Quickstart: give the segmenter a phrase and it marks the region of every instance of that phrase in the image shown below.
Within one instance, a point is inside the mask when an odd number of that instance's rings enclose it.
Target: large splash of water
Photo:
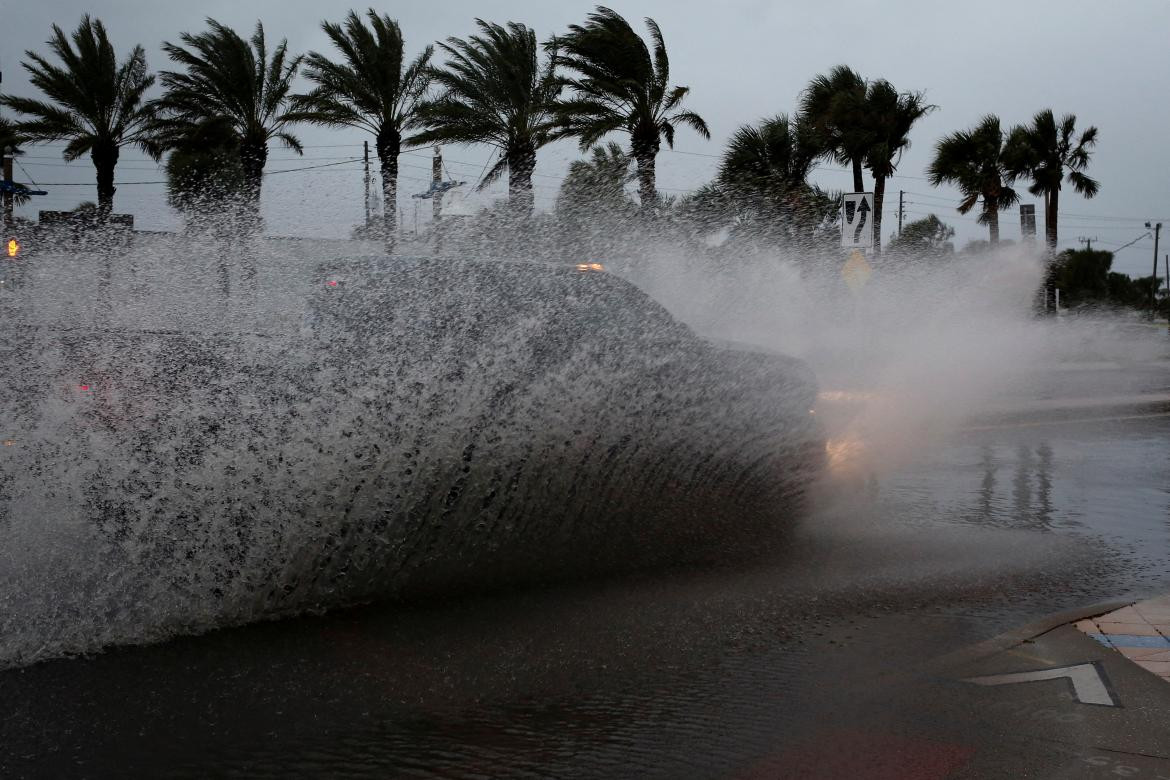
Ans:
[[[366,599],[724,556],[737,549],[757,548],[784,527],[820,454],[811,375],[798,361],[712,347],[627,281],[589,268],[435,258],[293,263],[259,255],[241,261],[243,290],[220,289],[215,276],[176,270],[192,246],[182,244],[108,256],[46,253],[8,302],[0,342],[0,407],[6,443],[0,480],[1,663],[12,663]]]

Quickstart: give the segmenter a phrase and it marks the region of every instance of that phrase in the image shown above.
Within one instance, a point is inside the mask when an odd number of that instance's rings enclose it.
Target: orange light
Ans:
[[[13,258],[17,256],[20,251],[21,247],[20,243],[14,238],[8,240],[7,245],[7,257]]]

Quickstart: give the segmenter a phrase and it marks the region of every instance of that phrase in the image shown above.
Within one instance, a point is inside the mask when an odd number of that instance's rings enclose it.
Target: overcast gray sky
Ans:
[[[1089,173],[1101,182],[1101,195],[1088,202],[1066,189],[1062,195],[1061,244],[1074,245],[1078,237],[1097,237],[1101,248],[1115,248],[1141,235],[1148,218],[1170,223],[1170,99],[1170,4],[1164,0],[1028,0],[957,3],[934,0],[863,0],[768,2],[757,0],[611,0],[610,5],[631,20],[651,15],[662,27],[671,57],[673,81],[693,88],[689,106],[706,118],[714,136],[707,142],[685,129],[678,133],[676,151],[659,157],[659,187],[675,194],[691,190],[712,177],[722,144],[739,125],[791,109],[808,78],[838,63],[848,63],[870,78],[885,77],[903,90],[922,90],[939,109],[916,126],[886,203],[886,234],[895,222],[898,190],[905,190],[909,220],[934,212],[957,229],[957,243],[986,236],[986,230],[953,210],[954,191],[931,188],[922,177],[933,145],[943,134],[972,125],[985,113],[997,113],[1007,125],[1026,121],[1040,108],[1078,115],[1078,128],[1096,124],[1101,134]],[[71,31],[86,11],[104,20],[121,54],[137,42],[145,46],[152,69],[168,67],[159,43],[202,28],[210,15],[246,34],[260,18],[271,41],[287,36],[292,49],[330,51],[318,26],[321,19],[339,20],[353,4],[331,0],[206,0],[196,3],[161,0],[58,0],[37,3],[4,1],[0,10],[0,59],[6,92],[32,94],[19,65],[25,48],[42,49],[53,22]],[[342,236],[362,217],[361,167],[347,164],[269,178],[265,184],[265,210],[273,233]],[[522,20],[544,37],[582,19],[592,7],[588,2],[492,0],[375,4],[401,22],[411,54],[433,40],[470,34],[476,16],[492,21]],[[137,151],[127,151],[119,168],[118,210],[134,212],[143,228],[173,227],[158,184],[159,171]],[[65,208],[96,197],[92,188],[60,184],[93,181],[89,161],[65,167],[56,148],[34,148],[22,162],[36,181],[58,184],[39,203],[42,208]],[[334,162],[359,153],[362,133],[305,128],[299,133],[308,148],[302,162],[285,150],[274,149],[268,170]],[[576,147],[566,144],[542,151],[537,171],[538,205],[548,206]],[[453,177],[475,182],[490,150],[451,147],[444,152]],[[1115,270],[1149,275],[1153,242],[1145,238],[1117,255]],[[429,151],[403,159],[404,192],[425,188]],[[828,166],[815,174],[822,186],[847,188],[849,176]],[[1018,218],[1005,212],[1005,237],[1018,238]],[[404,198],[407,221],[412,219],[413,203]]]

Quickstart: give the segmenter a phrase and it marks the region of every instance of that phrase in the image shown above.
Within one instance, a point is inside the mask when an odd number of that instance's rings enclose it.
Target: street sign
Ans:
[[[992,686],[1050,680],[1063,678],[1070,681],[1076,700],[1085,704],[1115,707],[1120,706],[1112,696],[1102,671],[1096,663],[1083,663],[1075,665],[1014,673],[967,678],[963,681],[983,686]]]
[[[1021,204],[1019,208],[1020,212],[1021,236],[1026,239],[1031,239],[1035,237],[1036,231],[1035,204]]]
[[[867,248],[873,246],[873,224],[874,198],[873,193],[845,193],[843,197],[841,241],[841,246],[849,248]]]
[[[854,293],[858,292],[865,284],[872,273],[872,269],[860,250],[855,249],[850,253],[850,257],[842,268],[841,274],[847,284]]]

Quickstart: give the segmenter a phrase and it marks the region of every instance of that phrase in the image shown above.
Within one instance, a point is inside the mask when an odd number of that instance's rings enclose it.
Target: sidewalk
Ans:
[[[1105,646],[1115,650],[1144,669],[1160,677],[1165,683],[1170,683],[1170,595],[1144,601],[1094,618],[1078,621],[1076,627]]]

